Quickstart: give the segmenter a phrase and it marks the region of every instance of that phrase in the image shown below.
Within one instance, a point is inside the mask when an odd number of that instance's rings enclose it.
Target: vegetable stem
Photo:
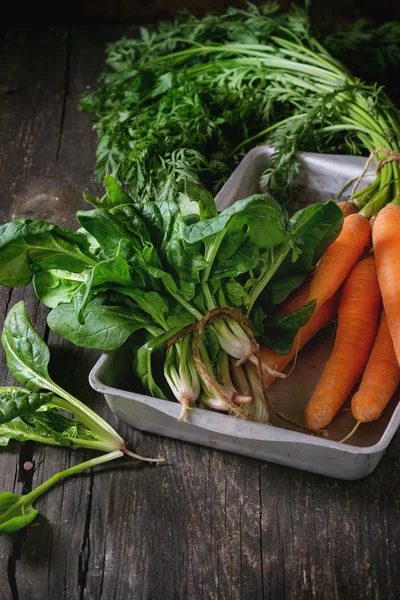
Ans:
[[[280,251],[278,258],[273,261],[272,266],[263,273],[258,279],[256,284],[249,295],[249,298],[247,312],[247,316],[249,316],[255,302],[265,287],[289,253],[292,246],[291,241],[288,241],[283,247]]]
[[[39,497],[61,480],[87,469],[114,460],[123,456],[125,454],[120,450],[116,450],[111,452],[89,460],[62,471],[53,476],[33,490],[19,500],[20,504],[25,504],[29,498],[31,505]]]
[[[122,448],[125,442],[113,428],[97,414],[70,394],[51,381],[46,384],[47,389],[54,391],[60,398],[54,398],[53,403],[63,409],[72,412],[102,440],[103,445],[103,449],[114,450]]]

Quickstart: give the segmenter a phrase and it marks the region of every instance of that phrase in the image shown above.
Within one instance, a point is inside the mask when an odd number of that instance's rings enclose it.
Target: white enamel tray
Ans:
[[[132,380],[132,357],[122,349],[109,355],[103,355],[91,371],[89,380],[92,387],[103,394],[115,415],[127,424],[142,430],[186,441],[342,479],[358,479],[366,476],[374,470],[396,431],[400,421],[399,392],[392,400],[378,421],[360,426],[355,435],[345,445],[338,442],[350,431],[354,424],[349,407],[345,406],[328,429],[328,439],[311,436],[294,430],[272,416],[270,425],[259,424],[196,408],[190,411],[186,420],[180,424],[177,420],[180,410],[180,404],[136,393],[127,382]],[[279,380],[271,386],[270,392],[277,406],[287,415],[301,417],[305,406],[317,382],[332,348],[334,324],[319,333],[300,353],[294,370],[286,380]],[[347,181],[358,176],[365,163],[365,158],[301,153],[301,173],[296,182],[295,205],[300,206],[334,197]],[[261,145],[248,153],[229,179],[216,198],[218,208],[222,210],[240,199],[260,191],[259,183],[260,175],[267,166],[271,148]],[[363,178],[362,187],[371,182],[373,175]],[[290,372],[291,364],[285,372]]]

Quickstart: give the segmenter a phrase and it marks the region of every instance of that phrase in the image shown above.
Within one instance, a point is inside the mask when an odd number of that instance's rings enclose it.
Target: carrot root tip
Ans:
[[[342,440],[341,439],[339,443],[344,443],[350,439],[354,434],[358,428],[361,423],[361,421],[357,421],[356,425],[353,428]]]

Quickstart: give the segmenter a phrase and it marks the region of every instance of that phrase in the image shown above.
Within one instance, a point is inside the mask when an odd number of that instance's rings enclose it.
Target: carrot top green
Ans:
[[[80,108],[93,114],[92,124],[99,137],[97,153],[96,175],[102,181],[107,172],[116,175],[120,182],[127,185],[135,199],[167,199],[184,181],[200,182],[213,193],[217,192],[246,152],[256,145],[267,143],[275,147],[275,151],[262,178],[262,185],[284,202],[290,202],[292,178],[299,173],[298,151],[368,155],[378,147],[399,152],[400,136],[400,114],[379,85],[366,84],[336,59],[312,34],[307,14],[299,9],[280,15],[277,3],[269,2],[260,6],[248,5],[246,9],[229,8],[224,14],[210,14],[199,20],[187,12],[171,23],[163,23],[151,30],[141,28],[139,37],[123,38],[107,47],[108,72],[102,75],[98,89],[82,98]],[[370,185],[355,192],[354,201],[365,216],[371,216],[387,203],[400,200],[399,164],[388,161]],[[387,151],[376,154],[377,161],[387,156]],[[336,50],[349,41],[344,35]]]

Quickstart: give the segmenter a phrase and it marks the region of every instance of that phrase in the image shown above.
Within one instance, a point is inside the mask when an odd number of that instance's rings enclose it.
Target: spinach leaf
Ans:
[[[211,281],[217,281],[225,278],[236,277],[249,271],[256,268],[259,264],[260,260],[260,256],[259,249],[250,243],[245,242],[238,247],[231,257],[225,258],[218,252],[216,260],[214,262],[210,277]]]
[[[314,311],[316,304],[316,299],[312,301],[290,314],[279,316],[266,316],[264,323],[264,330],[263,339],[269,347],[279,354],[288,354],[291,350],[298,330],[306,324]]]
[[[53,392],[39,393],[35,393],[22,388],[8,386],[0,388],[0,425],[1,425],[10,421],[17,417],[22,417],[35,411],[44,404],[50,402],[53,396]]]
[[[49,349],[43,340],[31,325],[23,301],[19,301],[9,312],[5,320],[1,341],[6,353],[8,367],[18,381],[23,385],[36,392],[43,388],[48,389],[48,382],[51,381],[48,371],[48,367],[50,356]]]
[[[154,291],[148,292],[135,288],[123,288],[125,289],[115,288],[134,300],[140,309],[150,316],[163,327],[167,329],[166,321],[165,319],[169,312],[169,308],[167,300],[160,294]]]
[[[77,316],[80,323],[84,323],[83,311],[89,302],[99,291],[103,292],[111,288],[116,284],[122,286],[128,286],[133,283],[131,276],[130,267],[125,257],[126,253],[126,245],[122,239],[114,257],[98,262],[91,270],[86,280],[79,288],[76,292],[73,298],[73,303],[77,310]]]
[[[150,235],[152,243],[156,249],[161,262],[165,269],[171,270],[176,274],[176,278],[181,281],[183,286],[183,282],[199,283],[199,272],[208,265],[200,251],[201,245],[193,243],[189,244],[184,241],[183,232],[186,226],[178,206],[175,202],[163,202],[148,202],[137,206],[143,220]],[[187,298],[188,294],[182,294]]]
[[[19,219],[11,222],[0,227],[0,283],[8,287],[15,287],[27,285],[32,277],[33,270],[62,269],[75,272],[81,272],[88,265],[96,265],[96,259],[91,255],[88,242],[84,235],[57,226],[43,221],[34,221],[27,219]]]
[[[155,348],[153,347],[151,341],[138,349],[135,355],[133,366],[134,374],[140,379],[144,389],[149,392],[151,396],[162,399],[168,399],[155,380],[152,369],[152,355]]]
[[[117,183],[115,179],[111,175],[107,174],[104,179],[104,183],[107,191],[105,195],[101,198],[94,197],[85,193],[83,195],[86,201],[98,208],[110,209],[116,206],[133,202],[131,198],[123,190]]]
[[[292,291],[296,289],[305,281],[307,274],[289,275],[279,278],[279,272],[276,277],[272,278],[265,291],[260,297],[260,304],[266,308],[281,304],[289,295]]]
[[[91,441],[98,441],[99,439],[93,432],[86,428],[80,420],[70,418],[62,414],[57,406],[48,404],[41,409],[29,414],[25,418],[25,423],[35,431],[37,436],[35,440],[40,442],[54,445],[58,444],[63,446],[72,448],[85,447],[85,442],[89,441],[89,447]],[[55,400],[60,402],[60,398]]]
[[[10,534],[23,528],[33,521],[39,512],[33,508],[33,503],[43,494],[61,480],[84,470],[115,459],[123,456],[123,451],[116,450],[69,468],[56,474],[38,487],[25,495],[20,495],[9,492],[4,492],[0,494],[0,535]]]
[[[38,510],[34,509],[32,503],[27,496],[12,493],[7,491],[0,494],[0,535],[3,535],[13,533],[25,527],[33,521],[38,514]]]
[[[51,404],[42,405],[39,409],[24,416],[19,416],[0,425],[0,446],[7,446],[10,440],[12,439],[22,442],[30,440],[38,443],[75,448],[82,447],[92,447],[96,448],[99,438],[96,436],[78,420],[67,417],[60,412],[58,407],[54,406]]]
[[[109,351],[119,348],[128,338],[134,332],[151,324],[151,320],[143,315],[120,307],[89,303],[84,312],[84,324],[79,322],[75,307],[70,304],[60,304],[48,314],[48,324],[51,330],[80,347]]]
[[[224,293],[226,301],[226,304],[235,307],[241,307],[243,304],[244,298],[246,294],[244,287],[236,279],[230,279],[225,282],[224,289]]]
[[[250,307],[254,304],[257,297],[261,294],[263,299],[259,301],[264,310],[269,310],[281,299],[288,296],[299,284],[300,279],[304,280],[308,273],[313,271],[321,255],[330,244],[336,239],[340,232],[343,224],[343,211],[334,202],[330,201],[323,204],[312,205],[300,211],[293,216],[290,223],[292,231],[292,246],[285,249],[281,252],[279,247],[268,250],[261,256],[262,270],[265,275],[260,275],[253,288],[248,290],[250,298]]]
[[[51,379],[48,372],[48,367],[50,355],[48,347],[30,323],[26,309],[22,301],[12,307],[5,320],[1,341],[6,353],[8,367],[18,381],[34,392],[44,388],[56,394],[52,399],[52,403],[56,405],[59,409],[66,410],[72,413],[93,432],[98,441],[85,442],[84,446],[107,452],[125,447],[124,442],[114,429],[96,413],[76,398],[64,390]],[[69,305],[59,305],[54,311]]]
[[[111,175],[107,174],[105,177],[104,181],[107,191],[108,200],[110,205],[115,206],[128,203],[133,202],[129,195],[123,191],[122,187],[118,185],[116,181]]]
[[[51,269],[46,271],[40,271],[33,274],[33,284],[36,295],[43,304],[50,308],[54,308],[61,303],[71,303],[75,293],[81,284],[88,278],[85,272],[79,273],[75,273],[59,269]]]
[[[317,204],[311,205],[302,210],[296,212],[290,221],[293,235],[297,238],[301,240],[301,255],[296,263],[296,270],[310,271],[314,268],[319,259],[333,241],[337,238],[341,231],[343,225],[344,215],[342,209],[332,200],[322,204]]]
[[[284,242],[287,238],[286,212],[274,199],[266,195],[258,194],[237,202],[214,217],[202,220],[183,229],[183,238],[189,243],[193,243],[227,230],[231,233],[239,233],[244,229],[246,233],[246,239],[258,248],[266,248],[278,245]]]
[[[105,209],[94,209],[87,211],[78,211],[76,216],[79,223],[89,234],[95,238],[101,247],[105,257],[109,258],[113,257],[122,239],[131,247],[140,252],[142,246],[135,237],[130,235],[123,225],[110,212]]]
[[[10,440],[16,440],[22,442],[28,441],[29,440],[47,443],[47,440],[43,440],[32,427],[28,425],[24,419],[17,417],[12,420],[4,424],[0,425],[0,446],[7,446]]]
[[[123,204],[125,205],[120,205],[110,210],[110,214],[114,220],[124,227],[129,234],[130,238],[135,249],[143,247],[147,243],[152,242],[151,237],[143,220],[140,215],[138,209],[140,205]]]
[[[182,215],[186,216],[197,213],[201,220],[212,218],[218,216],[218,212],[212,194],[201,185],[188,179],[183,179],[178,186],[178,192],[179,192],[177,201]]]

